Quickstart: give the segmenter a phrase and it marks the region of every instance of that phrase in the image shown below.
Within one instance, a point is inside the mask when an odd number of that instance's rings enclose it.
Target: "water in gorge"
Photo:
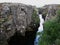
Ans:
[[[40,21],[40,25],[36,34],[40,32],[40,34],[43,30],[43,26],[44,20],[42,17],[42,14],[39,14]],[[38,45],[38,42],[41,35],[36,35],[35,42],[34,40],[34,45]]]

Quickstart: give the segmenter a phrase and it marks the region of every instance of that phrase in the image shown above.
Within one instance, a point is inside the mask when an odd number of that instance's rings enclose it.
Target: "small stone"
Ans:
[[[11,30],[11,28],[7,28],[7,30]]]

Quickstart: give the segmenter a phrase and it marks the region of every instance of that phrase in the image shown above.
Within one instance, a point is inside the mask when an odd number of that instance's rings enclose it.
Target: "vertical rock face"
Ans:
[[[49,5],[46,5],[42,7],[42,11],[43,9],[42,14],[44,16],[45,20],[46,21],[50,19],[55,16],[56,16],[57,9],[58,10],[60,10],[60,5],[58,4],[53,4]]]
[[[2,3],[1,6],[2,7],[1,10],[2,10],[0,14],[1,15],[1,19],[3,19],[2,21],[5,21],[4,19],[5,19],[6,17],[6,21],[7,22],[3,22],[5,26],[9,27],[9,28],[6,29],[9,30],[15,30],[15,28],[18,32],[23,33],[26,31],[27,30],[25,30],[27,26],[31,23],[31,18],[33,10],[33,7],[32,6],[28,6],[23,4],[19,4],[13,3],[14,4],[8,3],[4,3],[6,4]],[[2,25],[3,25],[3,24],[2,23]],[[7,26],[7,25],[8,25],[9,26]]]
[[[50,19],[54,16],[56,15],[56,7],[51,5],[50,6],[49,4],[48,9],[47,15],[45,19],[46,21]]]
[[[21,4],[20,3],[2,3],[0,4],[0,37],[2,37],[0,38],[1,41],[0,42],[1,45],[5,45],[5,43],[8,43],[6,42],[7,39],[14,35],[15,32],[17,32],[20,33],[21,35],[25,36],[25,33],[28,26],[31,25],[31,23],[33,20],[32,20],[32,14],[33,14],[34,7],[31,6],[29,5],[28,7],[27,5]],[[4,44],[1,44],[2,43],[2,41],[5,42]],[[4,38],[4,40],[2,40]],[[28,31],[28,30],[27,30]],[[1,38],[2,38],[2,39]],[[7,44],[6,45],[7,45]]]

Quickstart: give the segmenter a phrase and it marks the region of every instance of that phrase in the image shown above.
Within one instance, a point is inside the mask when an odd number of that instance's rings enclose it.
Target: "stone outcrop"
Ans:
[[[36,26],[38,27],[38,24],[37,25],[35,23],[33,23],[33,20],[36,21],[32,18],[32,14],[34,16],[33,13],[34,12],[34,7],[30,5],[24,5],[24,4],[20,4],[20,3],[0,3],[0,39],[1,41],[0,41],[0,45],[7,45],[7,39],[8,39],[14,35],[16,31],[17,33],[20,33],[22,36],[25,36],[25,33],[26,31],[35,31],[36,32],[35,30],[37,29],[34,30],[34,28],[36,28]],[[38,15],[37,15],[38,18]],[[36,18],[36,16],[35,17]],[[3,38],[1,39],[1,38]],[[5,42],[3,43],[3,42]],[[35,26],[35,27],[34,26]]]
[[[45,20],[46,21],[50,19],[56,15],[57,14],[57,10],[60,10],[60,5],[58,4],[49,4],[51,5],[46,5],[42,7],[42,15]]]

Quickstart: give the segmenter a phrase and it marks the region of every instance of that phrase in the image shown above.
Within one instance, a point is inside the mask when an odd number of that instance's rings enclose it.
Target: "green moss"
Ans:
[[[40,20],[38,14],[37,16],[37,12],[38,11],[34,10],[32,16],[33,24],[35,24],[35,25],[39,24]]]

